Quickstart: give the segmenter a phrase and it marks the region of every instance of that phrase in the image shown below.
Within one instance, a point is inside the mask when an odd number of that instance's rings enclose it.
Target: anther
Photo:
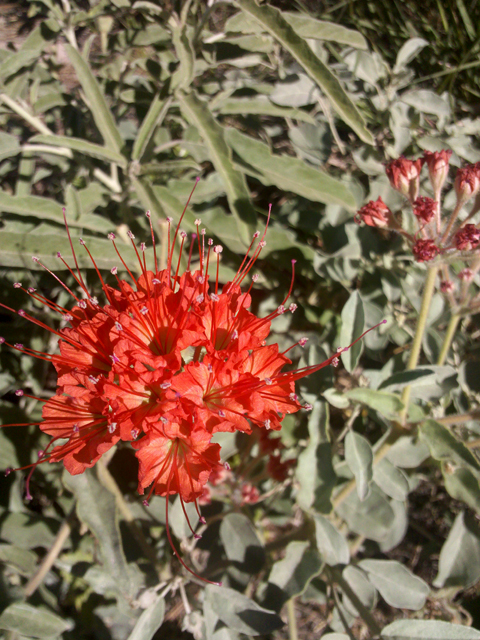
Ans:
[[[160,280],[156,278],[155,277],[152,281],[152,282],[154,285],[158,285],[161,284]]]
[[[201,219],[196,218],[194,223],[197,227],[201,225],[202,223]]]
[[[196,297],[196,301],[199,305],[200,304],[204,301],[204,296],[205,295],[201,294]]]
[[[265,384],[268,385],[272,385],[272,379],[268,377],[267,376],[264,380]]]
[[[332,359],[331,363],[333,367],[337,367],[339,364],[339,359],[336,357]]]
[[[85,246],[85,241],[81,238],[79,238],[79,241],[80,245]]]
[[[117,427],[117,423],[115,422],[113,422],[108,425],[108,432],[111,434],[113,434],[115,431]]]
[[[213,245],[213,240],[214,239],[210,238],[208,240],[208,245],[211,246]]]
[[[73,316],[70,314],[63,314],[62,317],[63,320],[67,322],[71,322],[73,320]]]
[[[305,403],[307,404],[303,405],[303,409],[307,411],[311,411],[313,409],[313,405],[309,404],[311,403]]]
[[[213,300],[211,301],[217,302],[219,300],[219,296],[217,294],[213,293],[211,294],[210,295],[211,299]]]
[[[135,239],[135,236],[132,231],[128,230],[127,232],[127,236],[131,239]]]
[[[140,249],[142,252],[146,251],[146,244],[145,242],[141,242],[140,245]]]
[[[72,430],[74,433],[78,433],[79,431],[79,427],[78,423],[75,423],[72,428]]]
[[[24,391],[20,389],[19,389],[15,391],[15,395],[19,397],[22,397],[24,395]]]
[[[28,290],[27,288],[28,293],[32,294],[36,292],[36,289],[32,287],[28,287]]]
[[[238,339],[238,335],[239,335],[237,330],[236,329],[232,332],[231,339],[234,340]]]
[[[111,268],[111,271],[112,275],[117,275],[118,271],[118,268],[115,266]]]
[[[4,344],[5,343],[5,339],[4,337],[0,337],[0,344]]]
[[[200,275],[198,276],[197,277],[197,282],[201,284],[203,284],[205,280],[204,276]]]
[[[12,468],[8,468],[6,470],[5,468],[4,474],[6,478],[12,471]]]
[[[147,307],[145,306],[144,306],[140,309],[140,313],[143,315],[146,315],[148,312],[149,311]]]
[[[97,384],[99,381],[99,377],[96,377],[92,375],[87,376],[89,377],[90,382],[94,383],[92,384]]]
[[[98,306],[98,298],[96,296],[92,296],[94,297],[89,298],[90,303],[95,306]]]
[[[255,239],[259,237],[260,236],[260,232],[258,231],[257,231],[253,234],[253,238]]]
[[[134,440],[138,437],[139,433],[139,429],[135,428],[132,428],[131,432],[131,436]]]
[[[264,421],[264,425],[267,430],[269,430],[271,427],[271,421],[268,419]]]
[[[169,216],[167,217],[166,218],[166,222],[170,224],[173,220],[173,218]]]
[[[222,418],[225,418],[226,415],[224,411],[223,410],[219,410],[218,412],[218,416]]]
[[[18,289],[22,287],[22,284],[18,282],[15,282],[13,285],[14,288]]]
[[[203,537],[199,534],[195,533],[194,536],[195,539],[197,540],[202,538]]]
[[[145,215],[147,218],[151,218],[151,213],[148,209],[145,213]]]
[[[61,251],[60,253],[59,250],[56,254],[57,258],[61,259],[62,257]]]
[[[287,311],[286,310],[284,306],[284,305],[280,305],[277,309],[277,313],[279,314],[283,314]]]
[[[258,246],[262,248],[264,248],[266,245],[266,241],[262,240],[264,241],[260,241]]]
[[[202,236],[206,235],[206,229],[201,229],[200,233]]]
[[[19,309],[17,313],[18,313],[18,315],[22,317],[26,317],[26,313],[23,309]]]
[[[297,308],[297,304],[293,303],[291,303],[289,307],[289,311],[292,313],[294,313],[298,307]]]
[[[39,263],[39,258],[35,256],[32,256],[32,261],[36,262],[34,263]]]
[[[14,347],[18,349],[23,350],[24,347],[23,343],[14,343]],[[16,394],[19,395],[23,395],[23,391],[21,394]]]
[[[168,423],[168,419],[164,416],[162,416],[161,415],[160,420],[163,424],[167,424]]]
[[[123,327],[120,322],[116,321],[115,324],[115,326],[118,331],[122,331],[123,329]]]
[[[200,516],[199,521],[199,523],[203,525],[206,524],[206,519],[202,516]]]
[[[143,506],[148,507],[149,507],[149,501],[145,499],[144,501],[143,499]]]
[[[292,401],[297,401],[298,397],[297,394],[293,393],[291,393],[290,392],[289,397]]]
[[[226,471],[230,471],[231,469],[231,468],[228,462],[224,462],[223,465]]]
[[[182,231],[181,230],[180,235],[183,239],[185,239],[189,236],[188,235],[185,231]]]
[[[80,300],[78,304],[78,305],[80,308],[85,310],[87,308],[87,304],[85,300]]]
[[[167,388],[171,387],[171,382],[168,382],[168,381],[160,384],[161,389],[169,389]]]
[[[307,343],[308,339],[307,337],[302,337],[298,342],[298,343],[301,347],[305,347],[306,343]]]
[[[110,232],[107,236],[108,239],[112,241],[115,240],[116,236],[113,232]]]
[[[222,245],[217,245],[213,247],[213,251],[214,253],[219,254],[223,252],[223,248]]]
[[[252,276],[252,282],[256,283],[259,279],[260,278],[259,274],[255,274],[253,275]]]
[[[120,363],[120,359],[114,354],[109,356],[112,361],[113,364],[117,364]]]

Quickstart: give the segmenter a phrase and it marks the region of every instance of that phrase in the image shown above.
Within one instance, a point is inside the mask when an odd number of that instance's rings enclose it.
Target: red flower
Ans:
[[[438,208],[438,203],[431,198],[427,197],[418,197],[413,204],[413,212],[415,216],[425,224],[429,223],[433,219],[437,212]]]
[[[398,191],[412,202],[417,198],[419,185],[419,178],[424,159],[420,158],[414,161],[409,160],[402,156],[394,160],[387,164],[386,169],[386,173],[392,187]]]
[[[454,237],[455,247],[456,245],[457,250],[464,251],[468,251],[473,249],[479,246],[480,242],[480,230],[473,224],[466,224],[464,227],[457,231]]]
[[[428,167],[429,175],[435,194],[439,194],[447,177],[449,168],[449,161],[452,154],[452,150],[442,150],[438,152],[424,151],[423,158]]]
[[[435,258],[439,252],[439,248],[435,245],[434,241],[430,239],[418,239],[415,243],[412,249],[415,259],[419,262],[429,261]]]
[[[153,228],[150,222],[153,245],[153,269],[147,269],[144,243],[140,244],[141,255],[130,232],[129,236],[137,255],[141,274],[137,279],[126,264],[116,246],[114,233],[108,235],[131,282],[119,278],[117,266],[110,269],[117,282],[115,287],[105,283],[84,241],[79,241],[90,257],[99,277],[106,300],[102,305],[89,291],[78,268],[77,259],[72,247],[76,269],[71,269],[59,254],[78,286],[78,291],[71,291],[55,274],[51,274],[74,298],[73,310],[69,310],[18,283],[14,286],[55,312],[69,325],[56,331],[22,310],[17,314],[55,334],[59,339],[60,353],[52,355],[33,350],[20,344],[8,345],[22,353],[52,362],[58,374],[56,394],[44,403],[42,430],[53,437],[32,470],[41,462],[63,462],[69,473],[78,474],[90,467],[119,440],[130,442],[139,461],[139,494],[150,486],[148,497],[153,493],[167,498],[167,535],[175,553],[184,564],[174,546],[168,528],[168,496],[178,494],[182,504],[205,498],[205,486],[212,473],[217,477],[222,468],[219,445],[211,442],[212,435],[219,431],[251,432],[252,424],[265,431],[280,429],[283,417],[302,408],[294,389],[295,381],[337,360],[337,353],[321,364],[290,371],[282,371],[292,361],[275,345],[265,345],[272,320],[286,312],[285,305],[293,286],[293,280],[286,297],[274,312],[261,319],[249,310],[251,285],[246,293],[240,287],[264,247],[266,230],[253,248],[260,234],[256,233],[241,265],[232,281],[219,290],[219,261],[222,249],[209,240],[206,246],[197,220],[197,233],[192,242],[198,241],[199,269],[179,274],[180,260],[187,235],[177,227],[171,239],[169,218],[167,269],[158,269]],[[283,477],[283,463],[270,459],[272,477]],[[177,268],[172,266],[174,248],[178,235],[181,241]],[[213,285],[208,284],[212,261],[217,272]]]
[[[374,201],[369,202],[359,210],[355,216],[355,221],[358,223],[362,221],[369,226],[384,228],[391,226],[394,221],[393,215],[389,208],[386,206],[381,197]]]

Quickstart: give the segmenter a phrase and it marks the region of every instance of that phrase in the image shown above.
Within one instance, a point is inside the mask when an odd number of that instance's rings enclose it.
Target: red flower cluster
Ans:
[[[436,246],[434,241],[430,239],[418,239],[413,246],[412,249],[415,259],[419,262],[429,261],[436,257],[439,251],[438,247]]]
[[[467,224],[459,230],[455,235],[454,239],[455,245],[458,250],[465,251],[469,251],[473,249],[478,247],[480,243],[480,230],[473,224]]]
[[[138,491],[142,494],[150,486],[145,506],[152,493],[167,497],[167,534],[177,556],[168,529],[168,495],[179,494],[181,502],[197,502],[212,472],[216,474],[221,466],[219,445],[211,442],[214,433],[239,431],[250,433],[253,425],[264,431],[280,429],[283,417],[302,408],[294,389],[294,381],[336,361],[337,353],[321,364],[292,371],[282,371],[291,361],[277,344],[266,344],[272,320],[287,311],[285,304],[292,290],[293,282],[283,303],[268,316],[261,318],[250,312],[252,283],[245,293],[240,288],[265,245],[266,227],[262,237],[256,232],[245,257],[233,280],[219,288],[219,263],[222,247],[205,240],[205,231],[197,219],[197,234],[193,236],[187,271],[179,276],[180,257],[176,268],[171,265],[176,238],[181,238],[180,258],[187,236],[177,225],[172,240],[168,218],[168,256],[166,269],[158,268],[153,228],[150,220],[153,249],[153,270],[146,267],[145,243],[141,243],[139,252],[130,231],[129,236],[138,258],[140,275],[136,278],[117,250],[114,233],[109,235],[130,282],[119,277],[117,266],[110,269],[117,286],[112,286],[104,281],[84,241],[79,241],[90,257],[99,277],[106,301],[103,305],[89,291],[83,279],[72,247],[76,270],[70,269],[62,256],[58,256],[77,282],[78,292],[73,291],[51,272],[74,299],[74,307],[69,310],[46,298],[32,288],[24,289],[19,282],[14,286],[56,312],[67,326],[58,330],[49,327],[21,309],[17,314],[59,336],[59,354],[37,352],[21,344],[8,345],[20,352],[52,362],[58,374],[57,393],[44,404],[40,429],[52,438],[31,471],[40,463],[62,461],[70,474],[77,474],[94,465],[103,454],[119,441],[130,442],[139,461]],[[198,244],[199,266],[194,272],[189,269],[193,245]],[[209,284],[209,268],[214,262],[217,275],[213,284]],[[276,464],[274,476],[279,476],[281,465]],[[288,310],[295,311],[297,305],[291,304]],[[306,338],[296,344],[305,345]]]

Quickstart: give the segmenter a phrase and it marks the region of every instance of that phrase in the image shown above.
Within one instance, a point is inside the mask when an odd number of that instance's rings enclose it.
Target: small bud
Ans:
[[[418,196],[419,178],[424,159],[420,158],[414,161],[408,160],[402,156],[387,164],[386,169],[386,173],[392,187],[398,191],[412,202],[414,202]]]
[[[427,197],[418,197],[413,204],[413,212],[416,217],[422,222],[426,224],[430,222],[434,217],[438,210],[438,203],[431,198]]]
[[[413,254],[415,258],[418,262],[430,261],[436,257],[440,250],[435,244],[433,240],[429,239],[418,239],[415,243],[412,249]]]
[[[424,151],[423,159],[427,164],[431,183],[435,194],[439,194],[447,177],[449,168],[449,161],[452,151],[448,150],[442,150],[438,152]]]
[[[457,250],[462,251],[469,251],[479,246],[480,242],[480,230],[473,224],[467,224],[457,232],[454,237],[455,246]]]
[[[480,187],[480,163],[471,164],[457,170],[457,172],[454,185],[458,200],[461,206],[467,202],[471,197],[476,195]]]
[[[453,282],[449,280],[445,280],[440,282],[440,290],[444,293],[449,293],[453,291],[455,287]]]
[[[355,222],[360,223],[362,220],[366,225],[381,228],[394,227],[398,226],[396,223],[392,212],[383,201],[380,196],[376,201],[370,201],[358,211],[354,218]]]
[[[473,279],[474,275],[473,271],[469,268],[464,269],[458,273],[458,278],[463,281],[467,282],[471,282]]]

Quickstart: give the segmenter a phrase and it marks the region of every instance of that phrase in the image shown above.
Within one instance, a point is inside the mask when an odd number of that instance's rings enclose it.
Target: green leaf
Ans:
[[[422,441],[415,439],[411,436],[402,436],[393,444],[386,457],[389,461],[396,466],[406,469],[417,467],[428,458],[430,454],[428,446]]]
[[[285,19],[293,28],[297,34],[303,38],[331,41],[336,43],[343,44],[359,49],[368,50],[368,44],[362,34],[355,30],[349,29],[338,24],[333,23],[316,19],[309,15],[295,12],[282,11],[282,15]]]
[[[330,566],[334,566],[338,564],[348,564],[350,560],[350,554],[347,542],[345,538],[334,526],[328,519],[319,515],[314,516],[317,547],[323,560]]]
[[[148,608],[143,611],[139,619],[138,619],[132,632],[129,636],[127,640],[151,640],[157,631],[161,626],[163,622],[165,611],[165,600],[159,596]]]
[[[340,341],[342,345],[349,345],[357,339],[364,331],[365,317],[363,303],[359,292],[354,290],[343,308],[341,313],[342,325],[340,336]],[[347,371],[351,373],[357,365],[358,361],[363,350],[363,342],[361,340],[345,351],[341,353],[342,361]]]
[[[438,573],[433,583],[436,588],[441,588],[445,586],[459,586],[463,588],[467,588],[476,583],[480,578],[480,530],[472,517],[466,516],[464,512],[460,512],[457,516],[446,540],[441,549],[438,566]]]
[[[308,113],[300,109],[277,106],[270,101],[267,96],[260,96],[252,98],[230,98],[220,104],[219,112],[223,115],[265,115],[277,117],[289,118],[309,123],[315,126],[316,120]]]
[[[312,508],[322,513],[329,513],[332,507],[330,498],[336,482],[336,477],[332,463],[332,453],[331,446],[328,436],[329,412],[327,403],[316,401],[308,421],[309,443],[305,449],[299,456],[296,471],[296,477],[299,487],[296,498],[299,505],[306,510]]]
[[[434,459],[444,462],[450,462],[460,466],[469,468],[474,474],[478,476],[480,469],[480,465],[476,459],[466,446],[455,438],[455,436],[445,427],[433,420],[427,420],[419,427],[419,435],[421,440],[427,444]]]
[[[36,256],[48,268],[55,271],[65,270],[66,266],[56,257],[57,251],[61,252],[68,262],[71,254],[71,249],[66,233],[59,235],[51,233],[47,234],[37,234],[33,232],[28,234],[4,232],[0,232],[0,264],[4,266],[26,268],[32,270],[39,270],[44,269],[41,265],[32,261],[32,256]],[[87,245],[99,269],[110,269],[114,266],[122,269],[117,255],[110,241],[93,238],[86,238]],[[138,262],[132,247],[125,245],[120,247],[120,252],[130,268],[136,269]],[[93,269],[94,267],[87,253],[83,250],[76,253],[79,267]],[[69,260],[73,264],[73,259]]]
[[[360,139],[368,144],[374,144],[374,139],[367,129],[363,118],[336,78],[327,67],[314,53],[307,43],[302,39],[282,16],[281,12],[275,8],[267,5],[260,6],[253,0],[235,0],[236,4],[247,14],[252,17],[268,32],[275,37],[306,71],[328,97],[333,107],[341,118],[356,132]]]
[[[392,419],[398,416],[404,405],[399,396],[392,393],[365,388],[356,388],[345,392],[345,396],[355,402],[359,402],[377,411],[387,418]]]
[[[278,629],[282,628],[284,624],[280,617],[275,613],[261,607],[251,599],[232,589],[225,587],[216,587],[211,585],[207,585],[206,590],[206,596],[214,612],[223,623],[233,630],[252,636],[269,634]]]
[[[442,469],[446,490],[454,499],[462,501],[477,512],[480,515],[480,486],[478,480],[468,468],[458,467],[451,469],[451,465],[447,463],[442,465]]]
[[[2,81],[6,80],[9,76],[13,75],[24,67],[32,65],[36,61],[38,61],[40,51],[37,49],[21,49],[21,50],[6,57],[0,65],[0,78]]]
[[[393,73],[397,74],[403,70],[405,66],[409,64],[418,54],[424,47],[428,46],[429,42],[421,38],[415,37],[416,38],[411,38],[405,42],[397,53],[396,62],[393,71]]]
[[[0,131],[0,161],[17,155],[20,151],[20,145],[18,139],[14,136]]]
[[[394,622],[385,627],[381,633],[381,638],[392,640],[480,640],[480,631],[466,626],[459,625],[437,620],[425,620],[403,619]]]
[[[373,484],[370,493],[364,501],[360,501],[357,494],[353,492],[336,508],[337,512],[347,523],[353,531],[370,539],[380,542],[388,535],[395,519],[395,515],[391,506],[381,491]]]
[[[25,603],[16,602],[5,608],[0,616],[0,629],[20,634],[29,638],[50,639],[58,637],[64,632],[72,629],[72,622],[64,620],[55,614],[43,608],[37,608]]]
[[[209,598],[205,597],[203,600],[203,613],[205,624],[205,628],[206,640],[242,640],[243,636],[241,637],[240,633],[229,628],[221,621],[215,612],[214,612]]]
[[[42,222],[47,220],[55,222],[64,227],[63,208],[61,204],[49,198],[45,198],[37,196],[22,196],[10,195],[0,190],[0,212],[11,213],[22,216],[37,218]],[[96,231],[105,232],[105,220],[99,216],[90,216],[88,221],[68,220],[69,226]],[[4,241],[1,246],[11,249]],[[0,230],[0,238],[3,234]],[[98,218],[98,224],[95,223]]]
[[[29,550],[10,544],[0,544],[0,562],[8,565],[12,567],[22,574],[27,576],[33,574],[37,564],[37,555]]]
[[[263,545],[257,535],[255,528],[247,517],[242,514],[231,513],[224,517],[220,526],[220,537],[228,559],[235,564],[236,567],[250,573],[255,573],[259,571],[263,565],[265,560],[265,553]]]
[[[174,73],[171,81],[172,89],[188,89],[194,80],[195,74],[195,56],[193,44],[190,40],[186,26],[180,24],[176,24],[172,18],[170,22],[172,37],[172,42],[175,49],[176,57],[179,62],[178,68]]]
[[[133,146],[132,155],[132,160],[141,160],[150,141],[155,132],[156,128],[161,125],[170,106],[171,102],[171,98],[161,100],[158,93],[153,100],[138,132]]]
[[[23,549],[30,549],[38,547],[49,548],[53,543],[57,531],[59,527],[59,522],[51,518],[42,517],[16,512],[12,512],[2,518],[0,526],[0,536],[3,541],[9,542]]]
[[[355,209],[356,205],[352,194],[344,184],[320,170],[310,166],[300,159],[291,157],[274,155],[266,144],[242,133],[232,128],[226,131],[226,140],[242,161],[236,164],[246,173],[260,180],[263,184],[276,186],[281,190],[293,192],[315,202],[339,204],[351,210]]]
[[[350,430],[345,439],[345,459],[356,480],[356,487],[359,498],[363,501],[368,495],[371,481],[373,476],[372,466],[373,460],[373,453],[370,443],[362,436]]]
[[[53,135],[51,136],[42,134],[34,136],[29,139],[29,143],[46,144],[59,147],[64,147],[70,149],[75,152],[107,162],[111,162],[116,164],[123,168],[127,168],[127,161],[125,157],[111,148],[106,147],[89,142],[80,138],[65,136]]]
[[[104,139],[107,146],[111,147],[113,151],[120,153],[124,144],[97,80],[91,70],[87,62],[75,48],[69,44],[65,44],[65,48],[70,61],[74,67],[78,78],[86,97],[94,120],[100,133]]]
[[[369,579],[378,590],[387,603],[395,607],[413,610],[419,610],[424,606],[426,599],[430,592],[428,585],[422,580],[410,572],[405,566],[394,560],[361,560],[359,566],[368,573]]]
[[[240,240],[248,247],[251,237],[251,227],[255,224],[256,215],[251,202],[251,198],[244,175],[235,169],[232,162],[230,150],[225,141],[225,130],[218,123],[210,111],[207,103],[197,97],[194,93],[186,94],[178,92],[177,97],[186,119],[198,129],[209,151],[211,160],[223,180],[230,209],[236,220]]]
[[[101,557],[105,569],[116,584],[121,594],[130,599],[136,595],[134,586],[132,582],[122,545],[119,528],[115,497],[100,483],[92,469],[87,469],[84,473],[74,476],[64,472],[63,481],[67,488],[74,493],[77,502],[76,509],[79,518],[92,532],[99,544]]]
[[[368,579],[363,571],[349,564],[342,572],[342,576],[349,585],[365,607],[369,609],[373,609],[377,600],[377,592],[375,588]],[[346,594],[344,592],[342,601],[345,607],[352,615],[356,616],[360,615],[356,608]]]
[[[280,610],[284,603],[288,600],[303,593],[314,576],[318,575],[322,567],[322,562],[317,551],[311,549],[308,542],[293,541],[287,545],[284,558],[274,563],[268,579],[266,595],[264,601],[265,606]]]
[[[395,467],[388,459],[384,458],[374,465],[373,470],[373,478],[377,485],[381,487],[384,492],[390,497],[399,501],[403,501],[407,498],[409,491],[409,483],[407,478],[404,473]]]
[[[190,538],[193,535],[182,507],[182,502],[179,495],[177,495],[174,500],[169,512],[169,523],[172,530],[176,537],[182,540]],[[198,523],[199,517],[198,513],[193,502],[184,504],[192,529],[195,529]]]

